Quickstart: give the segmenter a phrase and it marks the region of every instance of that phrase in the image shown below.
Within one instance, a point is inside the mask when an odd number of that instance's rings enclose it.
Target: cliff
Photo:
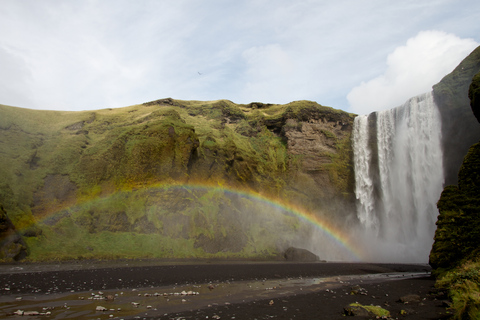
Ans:
[[[298,101],[283,105],[255,103],[240,105],[224,100],[207,102],[174,100],[169,98],[124,108],[77,112],[40,111],[0,106],[0,200],[13,223],[24,236],[33,260],[54,259],[138,257],[273,257],[300,241],[298,237],[306,237],[310,231],[289,208],[298,207],[326,220],[342,214],[354,206],[352,156],[350,138],[354,116],[310,101]]]
[[[468,94],[470,85],[474,76],[480,71],[480,47],[477,47],[474,51],[461,62],[451,73],[447,75],[437,84],[433,86],[433,90],[435,101],[439,108],[442,119],[442,129],[444,157],[445,185],[453,185],[457,183],[457,176],[458,170],[462,164],[463,158],[472,144],[478,141],[478,137],[480,137],[480,128],[475,118],[471,116],[471,111],[470,102]]]
[[[436,287],[447,292],[452,302],[450,309],[454,319],[480,319],[480,263],[479,259],[480,253],[480,141],[471,146],[458,173],[458,186],[449,185],[445,188],[437,205],[439,212],[434,242],[430,255],[430,263],[433,268],[433,272],[437,279]],[[474,115],[478,120],[478,108],[477,103],[480,98],[480,72],[473,78],[468,95],[471,100],[471,105]]]

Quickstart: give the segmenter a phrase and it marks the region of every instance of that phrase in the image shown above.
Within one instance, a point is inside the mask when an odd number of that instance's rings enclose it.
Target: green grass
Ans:
[[[480,319],[480,262],[478,261],[468,261],[457,267],[440,275],[440,276],[436,283],[436,287],[447,291],[452,301],[451,309],[454,319]]]

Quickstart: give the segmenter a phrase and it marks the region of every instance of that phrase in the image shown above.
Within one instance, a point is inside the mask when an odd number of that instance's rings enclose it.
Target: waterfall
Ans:
[[[356,186],[355,191],[357,199],[357,217],[361,224],[366,250],[372,260],[398,262],[426,262],[433,242],[437,212],[436,203],[440,196],[444,184],[441,142],[441,121],[439,112],[434,102],[431,92],[410,99],[402,106],[389,110],[374,113],[367,116],[359,116],[355,118],[353,134],[354,164]]]

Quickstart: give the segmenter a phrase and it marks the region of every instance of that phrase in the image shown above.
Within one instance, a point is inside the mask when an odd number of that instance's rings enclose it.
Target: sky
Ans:
[[[453,70],[480,42],[480,0],[400,0],[396,1],[374,0],[179,0],[171,1],[157,0],[0,0],[0,104],[36,109],[75,111],[122,107],[169,97],[184,100],[210,100],[227,99],[237,103],[261,102],[282,104],[297,100],[310,100],[338,109],[360,114],[396,107],[411,97],[431,90],[432,86]]]

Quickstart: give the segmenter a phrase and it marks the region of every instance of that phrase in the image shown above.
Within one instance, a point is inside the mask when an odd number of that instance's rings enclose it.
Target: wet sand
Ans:
[[[50,309],[49,319],[151,319],[338,319],[344,319],[343,308],[354,301],[366,305],[379,305],[391,312],[393,318],[422,319],[442,319],[445,315],[445,308],[442,304],[443,297],[436,294],[433,287],[435,281],[428,276],[430,268],[424,265],[346,263],[229,262],[208,261],[178,262],[153,261],[93,262],[87,261],[69,264],[21,264],[0,266],[0,318],[15,318],[10,314],[18,309],[40,311]],[[421,302],[406,304],[398,302],[399,298],[408,294],[419,294]],[[354,285],[360,285],[362,294],[351,294]],[[106,311],[95,311],[96,306],[104,306]],[[186,292],[191,291],[191,295],[181,295]],[[107,296],[114,299],[104,301]]]

